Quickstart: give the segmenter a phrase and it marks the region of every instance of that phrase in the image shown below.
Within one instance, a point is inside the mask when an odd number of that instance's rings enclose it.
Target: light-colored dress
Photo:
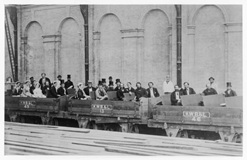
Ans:
[[[46,98],[46,96],[42,94],[42,90],[39,88],[35,88],[33,92],[33,94],[34,92],[33,97],[40,98]]]

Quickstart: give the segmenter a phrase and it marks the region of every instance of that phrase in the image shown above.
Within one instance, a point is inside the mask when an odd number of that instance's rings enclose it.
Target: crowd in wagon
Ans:
[[[95,88],[92,86],[92,82],[89,80],[87,84],[79,83],[77,85],[77,90],[71,80],[71,75],[67,75],[67,80],[66,82],[63,80],[61,75],[58,75],[56,80],[52,83],[45,73],[41,73],[41,77],[38,82],[32,77],[24,83],[16,82],[11,95],[25,97],[50,98],[57,98],[61,96],[74,94],[73,98],[83,100],[89,100],[93,98],[91,93],[95,93],[96,100],[108,100],[108,93],[112,91],[116,91],[116,96],[117,100],[124,101],[126,100],[125,93],[129,95],[134,95],[133,101],[139,101],[143,97],[150,98],[159,97],[160,95],[158,91],[154,86],[154,82],[149,82],[147,89],[143,88],[141,83],[139,82],[136,83],[136,89],[133,88],[131,82],[127,82],[126,86],[117,78],[115,82],[116,86],[115,88],[112,76],[109,77],[109,81],[108,86],[104,77]],[[163,83],[163,94],[169,94],[172,105],[181,105],[181,95],[187,95],[196,94],[193,88],[190,87],[188,82],[183,83],[184,87],[180,89],[178,85],[174,85],[167,74],[166,79]],[[217,94],[217,86],[213,77],[209,77],[209,84],[206,84],[206,88],[201,94],[205,96]],[[230,87],[232,87],[230,82],[227,82],[227,90],[223,93],[226,97],[235,96],[237,95],[235,91]]]

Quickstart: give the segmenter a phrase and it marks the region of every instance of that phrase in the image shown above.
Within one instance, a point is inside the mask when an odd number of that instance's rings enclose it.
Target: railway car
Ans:
[[[42,98],[5,96],[5,117],[6,121],[10,121],[26,123],[33,123],[77,127],[115,131],[164,135],[172,137],[196,138],[213,139],[211,140],[221,139],[225,141],[242,142],[242,98],[241,96],[226,98],[222,95],[206,96],[196,95],[182,96],[182,106],[172,106],[170,103],[170,99],[169,95],[164,95],[157,98],[142,98],[140,102],[107,100],[103,101],[93,100],[82,100],[72,99],[68,96],[64,96],[57,98]]]

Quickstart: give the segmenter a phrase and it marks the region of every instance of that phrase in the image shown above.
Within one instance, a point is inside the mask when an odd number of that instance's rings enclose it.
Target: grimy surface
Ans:
[[[5,155],[124,155],[152,156],[156,155],[171,156],[187,156],[185,155],[194,156],[242,156],[242,144],[221,142],[222,141],[213,141],[192,139],[176,138],[157,136],[145,135],[129,133],[115,132],[93,130],[78,128],[60,127],[56,126],[42,125],[26,124],[9,122],[5,122]]]

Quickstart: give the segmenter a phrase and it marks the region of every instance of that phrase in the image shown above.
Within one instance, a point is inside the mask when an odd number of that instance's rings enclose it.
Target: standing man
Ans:
[[[163,82],[163,93],[166,94],[171,94],[174,90],[174,86],[172,82],[170,81],[170,77],[168,74],[166,77],[166,81]]]
[[[182,93],[181,90],[180,90],[178,85],[175,85],[174,87],[175,91],[172,92],[170,96],[172,106],[173,105],[181,105],[181,97]]]
[[[74,87],[73,82],[71,80],[71,75],[67,75],[67,81],[65,83],[65,88],[68,89],[73,89]]]
[[[30,93],[33,94],[34,94],[33,91],[35,88],[35,81],[33,77],[30,77]]]
[[[233,90],[232,91],[232,87],[231,82],[227,82],[227,89],[224,93],[225,97],[228,97],[237,96],[236,92]]]
[[[39,81],[40,86],[42,87],[43,86],[44,88],[46,81],[49,81],[49,84],[51,84],[51,82],[49,78],[47,78],[45,73],[42,73],[41,75],[41,79]]]
[[[136,85],[137,89],[136,87],[135,93],[136,97],[136,101],[140,101],[141,96],[142,97],[146,97],[146,90],[145,89],[141,87],[141,83],[139,82],[137,82]]]
[[[110,91],[114,91],[114,85],[112,80],[111,82],[110,80],[109,85],[107,92]]]
[[[206,87],[207,88],[203,91],[203,95],[207,96],[208,95],[213,95],[217,94],[217,92],[213,87],[212,89],[211,84],[207,84]]]
[[[121,89],[121,85],[120,87],[121,82],[120,79],[116,79],[116,83],[117,87],[116,85],[115,91],[117,91]]]
[[[112,76],[109,76],[108,80],[109,78],[109,85],[108,85],[109,87],[112,83],[114,87],[114,84]]]
[[[57,92],[57,88],[56,90],[58,83],[57,85],[57,81],[54,81],[52,86],[50,90],[49,96],[46,97],[49,98],[58,98]],[[59,82],[60,84],[60,81]]]
[[[216,92],[218,87],[216,83],[215,84],[215,79],[212,77],[210,77],[209,80],[210,83],[209,83],[211,87],[212,88],[216,90]]]
[[[184,89],[182,89],[183,95],[187,95],[196,94],[196,93],[193,88],[189,87],[189,83],[188,82],[184,82]]]
[[[149,82],[148,84],[149,88],[147,90],[147,97],[150,98],[159,97],[160,96],[158,91],[156,87],[155,89],[153,86],[153,82]]]
[[[92,85],[92,81],[88,80],[88,84],[86,88],[83,89],[86,95],[89,96],[90,96],[90,92],[96,91],[96,87],[95,89]]]

